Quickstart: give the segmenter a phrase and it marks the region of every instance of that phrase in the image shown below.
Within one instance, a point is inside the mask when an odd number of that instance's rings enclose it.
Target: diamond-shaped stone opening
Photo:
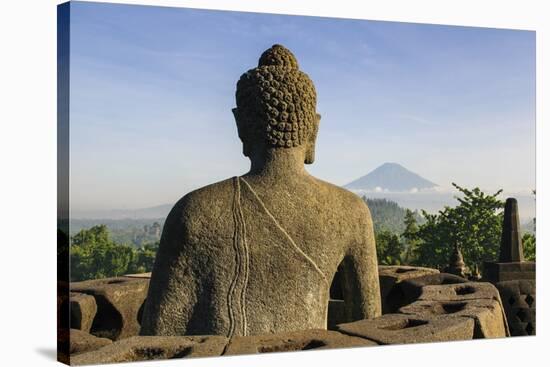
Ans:
[[[522,309],[520,309],[516,314],[517,318],[522,322],[526,322],[525,321],[527,317],[527,313]]]
[[[532,307],[532,305],[534,302],[534,298],[529,294],[528,294],[525,299],[525,302],[529,305],[527,306]]]
[[[513,296],[509,298],[508,302],[511,306],[512,305],[516,302],[515,297],[514,298]]]
[[[534,328],[532,324],[530,323],[528,323],[526,327],[525,328],[525,329],[528,334],[529,335],[533,335]]]

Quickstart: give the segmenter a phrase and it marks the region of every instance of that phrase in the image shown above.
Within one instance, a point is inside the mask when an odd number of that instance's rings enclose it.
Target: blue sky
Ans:
[[[235,105],[235,85],[241,74],[256,65],[261,52],[275,43],[283,44],[295,53],[302,70],[315,82],[318,96],[318,111],[322,116],[317,145],[317,161],[307,169],[317,177],[343,185],[365,174],[385,162],[396,162],[446,188],[452,181],[464,186],[479,186],[486,189],[503,188],[510,192],[535,188],[535,32],[526,31],[246,13],[159,7],[73,2],[71,10],[71,204],[73,209],[81,210],[138,208],[173,202],[192,189],[248,171],[249,162],[242,154],[231,110]]]

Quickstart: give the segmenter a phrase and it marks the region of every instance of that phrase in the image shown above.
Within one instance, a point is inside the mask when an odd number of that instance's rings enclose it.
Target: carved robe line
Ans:
[[[249,265],[249,259],[248,246],[246,240],[246,228],[240,200],[240,181],[235,177],[234,182],[235,188],[234,192],[233,211],[232,213],[235,226],[233,238],[233,245],[235,253],[235,272],[228,293],[227,300],[229,319],[229,326],[228,337],[234,336],[236,325],[236,316],[233,308],[233,304],[239,281],[242,275],[242,287],[240,297],[240,304],[239,315],[241,319],[242,331],[242,335],[247,336],[246,304],[245,300],[246,296],[246,289],[248,281]]]
[[[329,287],[329,283],[325,275],[318,266],[313,259],[310,258],[295,242],[292,238],[287,232],[280,224],[267,208],[263,202],[259,197],[255,191],[250,185],[243,177],[238,177],[247,187],[252,193],[264,211],[273,222],[278,229],[285,235],[297,252],[305,258],[314,268],[321,276],[327,288]],[[240,188],[240,184],[238,187]]]

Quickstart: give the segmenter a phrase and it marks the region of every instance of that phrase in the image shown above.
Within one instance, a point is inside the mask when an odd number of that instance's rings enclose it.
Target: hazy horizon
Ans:
[[[146,208],[174,202],[190,190],[248,171],[248,162],[242,152],[231,110],[235,105],[235,85],[241,74],[256,66],[260,53],[275,43],[283,44],[295,54],[302,70],[315,82],[318,96],[317,110],[322,116],[316,151],[316,162],[307,168],[314,176],[343,186],[387,162],[395,162],[444,188],[455,182],[461,186],[526,193],[535,188],[535,32],[527,31],[263,14],[115,4],[71,2],[70,210],[81,211]]]

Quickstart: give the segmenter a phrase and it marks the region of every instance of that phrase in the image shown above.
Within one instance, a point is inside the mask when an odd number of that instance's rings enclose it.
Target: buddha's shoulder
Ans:
[[[226,210],[231,204],[234,196],[235,188],[235,178],[230,178],[200,188],[192,191],[183,196],[173,207],[169,215],[183,218],[192,216],[213,217],[219,215],[221,211]]]
[[[363,200],[356,194],[346,189],[326,181],[313,177],[314,180],[319,189],[323,194],[336,199],[343,201],[348,204],[363,206],[365,204]]]
[[[344,188],[322,180],[317,178],[313,178],[318,188],[318,192],[323,196],[324,201],[330,205],[338,207],[345,208],[347,212],[356,212],[365,213],[369,212],[368,206],[363,199],[356,194]]]

